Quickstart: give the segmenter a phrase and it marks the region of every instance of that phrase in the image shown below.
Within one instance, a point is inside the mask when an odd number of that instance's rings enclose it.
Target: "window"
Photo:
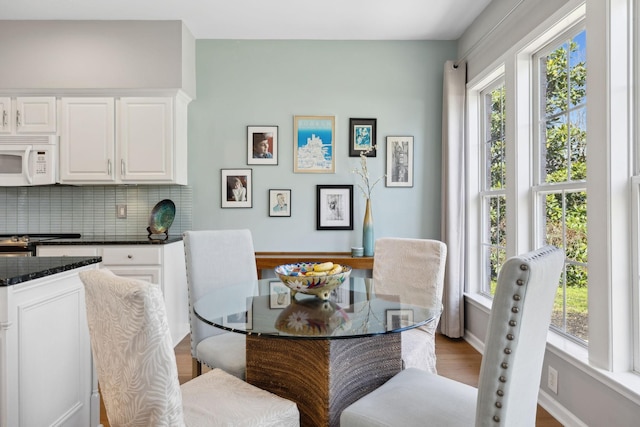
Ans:
[[[480,155],[481,187],[480,195],[481,213],[481,226],[482,232],[480,236],[482,275],[482,279],[480,292],[488,296],[494,296],[499,271],[506,258],[506,197],[505,188],[506,181],[505,132],[505,90],[504,81],[502,78],[481,92],[479,98],[481,102],[480,108],[482,119],[481,126],[482,140],[482,147]]]
[[[560,281],[552,316],[552,328],[582,343],[588,342],[588,312],[587,303],[588,277],[587,254],[587,204],[586,163],[587,140],[586,117],[587,106],[586,87],[586,30],[555,40],[534,56],[534,81],[537,86],[537,132],[535,136],[534,158],[535,182],[533,189],[536,224],[535,237],[536,246],[551,244],[563,248],[566,254],[565,269]]]

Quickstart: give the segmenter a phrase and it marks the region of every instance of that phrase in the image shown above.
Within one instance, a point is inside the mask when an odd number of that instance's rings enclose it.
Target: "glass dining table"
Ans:
[[[257,280],[253,282],[230,284],[210,292],[194,303],[194,312],[197,317],[210,325],[236,333],[246,334],[246,382],[296,402],[301,413],[301,426],[338,426],[340,414],[346,406],[377,388],[402,369],[401,350],[401,332],[435,321],[441,313],[441,307],[422,307],[414,305],[401,295],[377,294],[373,279],[352,277],[332,291],[328,300],[300,293],[294,296],[278,278]]]

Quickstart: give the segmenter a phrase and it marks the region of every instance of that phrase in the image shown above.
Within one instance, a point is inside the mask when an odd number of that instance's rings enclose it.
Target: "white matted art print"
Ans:
[[[386,187],[413,187],[413,163],[414,141],[413,136],[389,136],[385,139],[387,144],[386,151]]]
[[[353,185],[317,185],[317,230],[353,230]]]
[[[269,281],[270,289],[270,308],[274,309],[277,308],[284,308],[288,306],[291,302],[291,294],[290,289],[280,281]]]
[[[252,208],[252,169],[221,169],[221,208]]]
[[[247,164],[278,165],[278,126],[247,126]]]
[[[245,330],[252,329],[252,310],[247,310],[247,311],[230,314],[223,317],[223,326],[231,328],[237,328],[241,330]]]
[[[291,189],[269,189],[269,216],[274,217],[291,217]]]

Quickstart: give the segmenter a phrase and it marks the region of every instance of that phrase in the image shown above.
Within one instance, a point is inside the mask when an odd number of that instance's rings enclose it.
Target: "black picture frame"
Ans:
[[[386,311],[386,331],[396,330],[404,328],[411,326],[414,322],[414,313],[412,309],[390,309]]]
[[[270,217],[291,217],[292,201],[291,194],[292,196],[291,189],[269,189],[269,202],[268,211]]]
[[[353,230],[353,185],[317,185],[317,195],[316,199],[317,205],[317,209],[316,224],[317,230]]]
[[[248,168],[249,169],[221,169],[221,208],[252,208],[252,189],[253,185],[252,180],[252,169]],[[235,191],[237,182],[245,189],[239,192]]]
[[[247,165],[278,165],[278,126],[247,126]],[[261,141],[266,141],[268,148],[268,157],[262,157],[258,154],[254,153],[254,143],[258,143]]]
[[[361,153],[368,157],[376,157],[377,153],[377,132],[377,119],[373,118],[350,118],[349,125],[349,157],[359,157]]]

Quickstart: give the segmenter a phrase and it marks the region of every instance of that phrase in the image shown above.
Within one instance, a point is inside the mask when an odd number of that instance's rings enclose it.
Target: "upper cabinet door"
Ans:
[[[166,97],[127,97],[120,99],[118,116],[119,122],[118,146],[120,159],[119,170],[121,182],[174,182],[174,148],[173,125],[174,121],[173,108],[173,99]]]
[[[116,176],[117,161],[115,151],[115,107],[113,98],[61,98],[61,131],[59,153],[59,172],[60,182],[65,183],[83,182],[110,183],[115,182]]]
[[[0,97],[0,133],[10,133],[12,130],[13,117],[11,105],[11,98],[7,97]]]
[[[15,125],[16,123],[16,133],[56,133],[56,97],[16,97]]]

